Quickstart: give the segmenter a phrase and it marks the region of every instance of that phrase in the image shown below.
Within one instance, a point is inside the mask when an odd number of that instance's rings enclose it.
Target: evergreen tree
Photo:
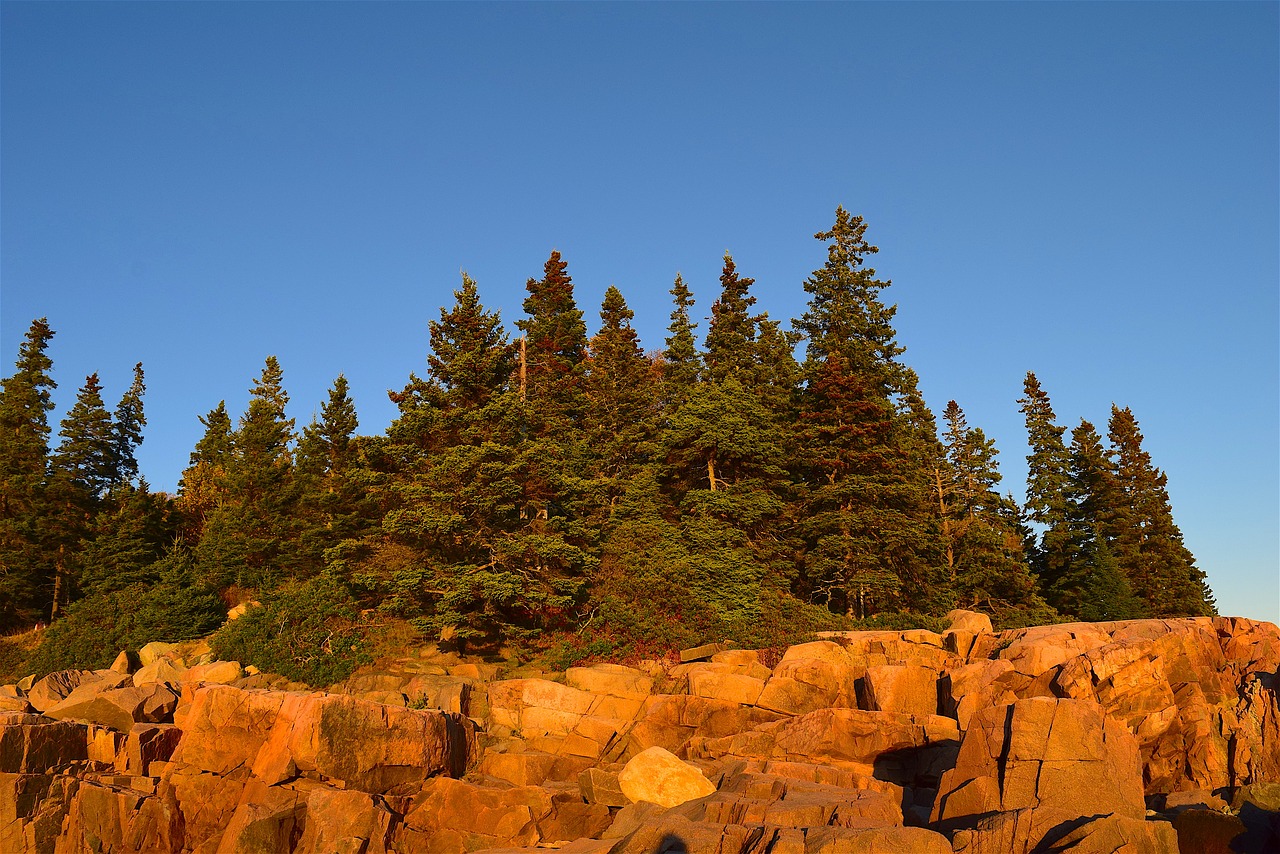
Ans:
[[[599,500],[608,515],[630,479],[649,456],[657,401],[654,367],[645,357],[631,323],[634,316],[617,287],[610,286],[606,292],[600,312],[602,327],[590,343],[584,382],[587,404],[585,418],[587,444],[592,449]]]
[[[267,358],[261,377],[254,380],[249,405],[232,437],[225,472],[219,480],[222,501],[208,518],[196,554],[205,578],[218,587],[234,584],[251,587],[273,586],[296,571],[295,551],[289,547],[296,535],[296,504],[298,496],[293,470],[292,442],[294,421],[286,416],[287,395],[282,384],[283,375],[277,359],[273,356]]]
[[[140,362],[135,364],[132,384],[120,401],[115,411],[113,430],[113,467],[111,488],[133,483],[138,478],[138,466],[135,455],[136,448],[144,441],[142,431],[146,424],[143,402],[145,391],[143,366]]]
[[[222,500],[224,478],[231,454],[232,436],[232,424],[224,401],[220,401],[217,407],[199,420],[205,428],[205,432],[190,455],[188,468],[184,471],[179,482],[176,507],[184,522],[185,536],[190,543],[200,540],[207,517]]]
[[[586,328],[582,313],[576,306],[572,280],[558,251],[553,251],[545,265],[542,280],[529,279],[527,283],[528,296],[523,305],[528,318],[516,321],[517,326],[525,335],[525,374],[521,384],[522,393],[529,402],[535,428],[549,424],[554,429],[564,426],[559,419],[575,420],[581,411],[581,366],[586,353]]]
[[[91,538],[85,549],[82,560],[83,568],[80,587],[86,597],[114,593],[136,584],[151,585],[159,582],[161,574],[157,564],[173,544],[177,531],[177,518],[172,507],[173,502],[161,493],[152,493],[144,480],[137,486],[126,482],[113,491],[111,505],[98,514],[94,520]]]
[[[705,344],[706,349],[705,360],[707,380],[718,384],[733,376],[743,387],[755,390],[759,384],[756,372],[756,344],[758,318],[749,312],[757,299],[748,292],[755,279],[739,276],[733,258],[726,252],[721,277],[721,295],[711,307],[711,317]]]
[[[943,413],[947,428],[944,432],[945,464],[936,471],[935,493],[939,504],[945,559],[951,583],[960,604],[966,607],[983,607],[993,611],[1003,607],[1035,605],[1035,583],[1025,562],[1018,522],[1019,510],[1012,500],[996,491],[1001,480],[994,441],[987,438],[981,429],[969,427],[962,408],[952,399]]]
[[[897,307],[883,305],[878,293],[890,283],[875,279],[875,270],[864,265],[867,256],[879,250],[865,242],[863,221],[838,208],[833,228],[814,237],[828,243],[828,262],[804,282],[811,299],[805,315],[793,324],[808,340],[799,412],[802,443],[809,453],[801,465],[809,495],[799,514],[806,540],[805,581],[810,597],[837,611],[861,616],[896,605],[904,593],[920,601],[928,592],[921,588],[937,558],[938,537],[932,528],[927,460],[923,458],[927,420],[920,407],[910,402],[915,380],[896,359],[902,352],[890,323]]]
[[[1063,572],[1049,592],[1060,612],[1088,620],[1116,620],[1144,616],[1145,607],[1132,593],[1127,580],[1110,549],[1107,532],[1113,530],[1117,515],[1117,494],[1114,470],[1103,449],[1100,437],[1092,424],[1084,419],[1072,432],[1069,475],[1066,489],[1067,503],[1067,533],[1063,548],[1066,558]]]
[[[1036,573],[1042,590],[1048,594],[1067,570],[1071,559],[1071,538],[1068,514],[1068,488],[1069,454],[1063,441],[1064,427],[1057,426],[1051,403],[1034,373],[1028,371],[1024,383],[1024,397],[1018,401],[1024,415],[1031,453],[1028,457],[1028,479],[1025,507],[1029,519],[1043,527],[1039,546],[1029,542],[1032,566]]]
[[[694,304],[693,295],[678,273],[670,293],[674,296],[675,309],[671,312],[662,364],[663,402],[668,411],[673,412],[687,401],[698,381],[703,368],[694,333],[697,325],[691,321],[690,310]]]
[[[1181,532],[1173,520],[1166,475],[1152,464],[1150,456],[1142,447],[1143,439],[1136,419],[1128,407],[1121,409],[1113,405],[1108,432],[1120,509],[1112,523],[1111,550],[1120,569],[1126,576],[1135,593],[1154,617],[1211,615],[1217,612],[1204,573],[1196,566],[1194,557],[1184,544]]]
[[[88,376],[78,393],[76,401],[61,423],[60,435],[63,439],[49,461],[53,467],[66,473],[72,483],[84,491],[89,499],[99,500],[116,480],[115,432],[110,413],[106,410],[101,394],[102,388],[95,372]]]
[[[44,317],[32,323],[20,347],[15,372],[0,385],[0,630],[7,630],[34,621],[45,600],[43,592],[51,582],[48,568],[51,562],[40,540],[40,524],[46,512],[47,495],[45,490],[49,434],[48,414],[53,408],[51,392],[57,385],[50,375],[52,363],[46,352],[54,333]]]
[[[328,401],[322,406],[319,419],[314,419],[304,430],[297,447],[295,476],[299,486],[298,513],[300,528],[298,552],[303,557],[307,574],[317,571],[325,564],[326,551],[346,540],[358,539],[376,526],[376,508],[371,496],[372,480],[359,462],[357,431],[358,419],[345,376],[339,374],[329,392]]]
[[[381,570],[380,582],[388,594],[383,606],[413,618],[424,629],[461,644],[487,638],[516,637],[556,623],[573,609],[591,561],[587,553],[566,538],[564,527],[554,515],[528,513],[526,471],[519,453],[524,427],[519,387],[510,388],[511,351],[497,315],[484,311],[465,282],[453,311],[442,311],[440,323],[431,325],[433,360],[428,380],[412,379],[405,391],[393,396],[403,413],[387,432],[396,466],[386,498],[389,507],[381,527],[388,544],[374,550],[368,564]],[[543,402],[556,396],[544,374],[527,391]],[[559,268],[549,263],[548,278],[555,279]]]

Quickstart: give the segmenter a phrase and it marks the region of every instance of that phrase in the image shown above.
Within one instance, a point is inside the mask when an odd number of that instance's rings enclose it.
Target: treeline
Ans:
[[[282,371],[274,356],[254,382],[248,409],[235,420],[222,402],[208,414],[175,498],[149,491],[132,454],[143,436],[143,370],[113,413],[106,410],[96,375],[88,378],[50,450],[51,364],[45,350],[53,333],[42,319],[33,324],[0,400],[0,619],[8,630],[70,612],[104,632],[102,613],[143,614],[189,633],[207,631],[223,613],[211,603],[257,596],[265,604],[230,643],[272,648],[281,661],[319,660],[340,645],[359,647],[360,626],[385,614],[410,620],[425,635],[461,646],[558,638],[574,655],[609,654],[720,636],[761,644],[787,630],[827,627],[904,612],[936,616],[958,606],[986,611],[1007,622],[1213,614],[1213,597],[1174,523],[1163,473],[1152,464],[1133,413],[1113,406],[1106,442],[1083,420],[1066,443],[1046,393],[1029,372],[1022,400],[1031,450],[1026,506],[1001,491],[996,448],[952,400],[938,426],[896,341],[893,306],[883,303],[864,221],[839,208],[832,229],[818,234],[828,258],[804,283],[808,309],[788,326],[754,310],[753,284],[727,255],[700,347],[691,289],[677,275],[669,331],[660,354],[645,356],[622,293],[610,286],[591,337],[565,263],[555,251],[528,290],[514,340],[467,276],[429,331],[428,371],[390,394],[400,413],[383,436],[361,436],[346,381],[339,375],[317,417],[299,431],[288,417]]]

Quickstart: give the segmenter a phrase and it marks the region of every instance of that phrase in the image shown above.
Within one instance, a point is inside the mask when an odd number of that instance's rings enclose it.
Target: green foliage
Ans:
[[[152,586],[136,585],[82,599],[67,608],[65,616],[51,624],[45,631],[40,645],[30,657],[26,668],[38,676],[67,668],[98,669],[108,667],[123,648],[135,650],[152,641],[174,642],[202,637],[211,631],[225,619],[225,608],[217,597],[203,588],[184,586],[175,579]]]
[[[239,661],[314,687],[325,687],[346,678],[360,665],[370,662],[371,636],[378,627],[363,618],[352,601],[350,589],[332,578],[322,575],[302,583],[289,582],[262,597],[260,606],[251,608],[239,618],[225,624],[211,639],[213,650],[220,659]]]

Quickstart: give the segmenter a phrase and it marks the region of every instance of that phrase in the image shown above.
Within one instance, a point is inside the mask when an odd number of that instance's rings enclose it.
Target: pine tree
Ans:
[[[357,438],[358,418],[345,376],[339,374],[329,392],[328,401],[322,406],[319,419],[315,419],[305,428],[298,442],[295,472],[299,487],[298,514],[300,528],[298,551],[303,558],[304,570],[308,575],[317,572],[326,563],[326,552],[346,540],[357,540],[376,527],[376,508],[371,495],[373,479],[360,463]]]
[[[748,293],[755,280],[738,275],[733,258],[726,252],[721,277],[721,295],[711,307],[711,317],[705,344],[705,362],[708,381],[718,383],[732,377],[743,387],[754,390],[760,384],[756,372],[756,344],[758,318],[749,312],[757,299]]]
[[[139,473],[135,452],[143,441],[142,429],[147,425],[143,404],[145,389],[143,366],[140,362],[135,364],[132,384],[118,404],[114,414],[113,437],[113,467],[111,488],[134,483]]]
[[[668,412],[673,412],[687,401],[699,379],[703,368],[702,361],[693,332],[697,325],[691,321],[690,312],[694,302],[691,292],[678,273],[670,293],[673,295],[675,307],[671,313],[662,364],[663,402]]]
[[[811,298],[807,312],[792,325],[808,339],[799,412],[801,436],[808,455],[801,465],[809,495],[799,514],[808,547],[805,557],[805,581],[811,597],[836,611],[864,615],[897,605],[904,593],[920,602],[929,591],[921,589],[937,559],[938,542],[929,497],[929,467],[924,455],[928,419],[920,406],[911,404],[915,378],[896,359],[902,352],[890,322],[897,308],[883,305],[878,294],[887,286],[864,261],[878,250],[864,241],[865,223],[838,207],[833,228],[814,237],[828,243],[828,262],[804,282]]]
[[[1135,593],[1154,617],[1211,615],[1217,612],[1204,574],[1195,564],[1194,556],[1185,545],[1180,531],[1173,519],[1166,474],[1152,464],[1150,456],[1142,447],[1143,438],[1136,419],[1128,407],[1121,409],[1113,405],[1108,432],[1120,509],[1112,525],[1111,550],[1120,569],[1125,574]]]
[[[591,558],[566,538],[561,522],[550,513],[542,517],[528,512],[526,471],[519,453],[525,426],[519,387],[510,387],[511,351],[497,314],[488,314],[474,297],[474,285],[464,285],[453,311],[442,311],[440,323],[430,325],[434,360],[427,380],[412,379],[405,391],[393,396],[402,413],[388,431],[389,455],[396,463],[385,499],[389,507],[381,526],[388,545],[375,547],[369,560],[388,595],[383,606],[414,619],[422,628],[461,644],[490,638],[517,637],[555,623],[572,610]],[[536,386],[540,401],[552,398],[543,375]]]
[[[1048,593],[1068,569],[1071,557],[1067,491],[1068,487],[1069,455],[1063,440],[1064,428],[1055,424],[1055,416],[1048,396],[1042,389],[1034,373],[1028,371],[1024,383],[1024,397],[1018,401],[1024,415],[1031,453],[1028,457],[1028,479],[1025,507],[1029,519],[1043,527],[1038,547],[1030,543],[1031,562],[1042,590]]]
[[[1049,593],[1060,612],[1091,621],[1125,619],[1144,616],[1145,606],[1133,596],[1131,589],[1110,548],[1108,532],[1114,530],[1119,501],[1113,467],[1102,446],[1101,439],[1093,425],[1085,419],[1072,432],[1067,490],[1067,524],[1063,552],[1066,556],[1063,572]]]
[[[586,438],[593,455],[596,489],[607,518],[629,480],[649,457],[657,404],[654,366],[645,357],[631,323],[634,316],[617,287],[609,286],[600,311],[602,326],[590,342],[584,382],[587,405],[585,414]]]
[[[0,631],[34,622],[45,601],[45,589],[51,585],[49,557],[40,541],[40,524],[47,509],[46,478],[49,434],[48,414],[53,408],[51,392],[57,385],[50,375],[52,363],[46,352],[54,333],[44,317],[33,321],[20,348],[15,372],[3,381],[0,391]]]
[[[1009,497],[999,494],[997,487],[1001,480],[994,441],[987,438],[981,429],[969,427],[962,408],[952,399],[943,414],[947,427],[943,434],[946,460],[936,473],[935,492],[939,506],[945,559],[951,583],[960,604],[966,607],[983,607],[993,611],[1003,607],[1035,605],[1035,583],[1026,564],[1018,524],[1019,510]]]
[[[574,422],[581,412],[581,366],[586,353],[586,328],[581,311],[576,307],[572,280],[558,251],[553,251],[545,265],[542,280],[529,279],[527,283],[528,296],[523,305],[528,318],[516,321],[517,326],[525,335],[525,373],[521,386],[523,396],[530,402],[530,410],[535,426],[550,425],[555,429],[562,426],[561,419]]]
[[[61,423],[60,435],[63,439],[49,460],[53,468],[65,472],[72,483],[83,490],[89,499],[96,500],[101,499],[116,480],[116,439],[114,425],[102,399],[99,376],[95,373],[88,376],[78,393],[76,401]]]
[[[99,513],[93,523],[93,532],[82,558],[83,570],[79,585],[86,597],[112,593],[136,584],[151,585],[160,581],[160,571],[156,565],[173,544],[177,531],[177,517],[173,510],[173,502],[161,493],[152,493],[144,479],[138,486],[126,482],[112,492],[111,506]]]
[[[296,551],[289,547],[296,536],[296,506],[298,491],[294,476],[292,450],[294,421],[284,413],[289,398],[282,385],[283,373],[275,356],[266,359],[262,375],[254,380],[249,405],[231,438],[231,450],[220,483],[222,501],[208,518],[196,552],[204,577],[215,586],[271,587],[297,571]]]
[[[224,401],[220,401],[217,407],[199,419],[206,430],[190,455],[188,468],[184,471],[179,482],[176,507],[184,522],[184,538],[190,542],[197,542],[201,536],[208,516],[221,501],[224,493],[224,479],[231,455],[232,437],[232,424]]]

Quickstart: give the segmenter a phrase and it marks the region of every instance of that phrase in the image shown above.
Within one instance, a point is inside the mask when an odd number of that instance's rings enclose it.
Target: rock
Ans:
[[[731,702],[684,695],[652,695],[644,704],[637,717],[637,723],[630,729],[627,750],[630,756],[650,747],[659,746],[678,754],[686,749],[692,738],[714,739],[749,730],[760,724],[778,720],[782,715],[762,709],[746,707]]]
[[[993,629],[990,617],[984,614],[967,610],[957,609],[949,612],[945,617],[951,631],[968,632],[975,634],[992,633]]]
[[[757,666],[758,670],[763,670],[763,678],[742,672],[745,668],[738,665],[711,662],[703,664],[694,664],[688,672],[689,690],[690,695],[731,702],[742,705],[756,705],[765,687],[765,680],[772,674],[765,668]]]
[[[835,828],[822,828],[805,835],[804,854],[894,854],[898,852],[910,852],[914,854],[952,854],[952,846],[942,834],[924,828],[912,827],[891,827],[857,830],[842,830]]]
[[[859,707],[868,710],[920,715],[934,715],[938,713],[938,686],[939,672],[916,665],[875,665],[868,668],[858,684]]]
[[[168,658],[157,658],[151,662],[141,667],[133,676],[133,684],[137,686],[160,683],[178,684],[186,679],[187,668],[178,665]]]
[[[111,666],[110,669],[115,672],[124,675],[131,675],[135,669],[134,663],[132,658],[127,650],[121,650]]]
[[[229,684],[239,679],[244,675],[243,670],[239,662],[216,661],[208,664],[198,665],[188,668],[181,677],[181,681],[221,684]]]
[[[170,719],[178,703],[178,694],[164,685],[152,684],[141,687],[126,687],[97,690],[102,683],[90,686],[83,686],[59,703],[44,711],[47,716],[55,719],[81,721],[99,724],[121,732],[129,732],[135,723],[157,723]]]
[[[682,650],[679,655],[681,663],[687,663],[706,660],[711,658],[716,655],[732,648],[728,643],[719,642],[721,643],[710,643]]]
[[[633,801],[622,792],[618,773],[599,768],[588,768],[579,775],[579,788],[586,802],[589,803],[620,807],[626,806]]]
[[[964,736],[954,768],[944,773],[930,820],[952,827],[971,825],[984,814],[1048,806],[1080,817],[1113,814],[1141,819],[1146,815],[1137,740],[1118,722],[1105,718],[1097,705],[1086,701],[1033,698],[977,712]]]
[[[414,790],[424,780],[436,774],[462,775],[475,752],[474,728],[467,719],[441,712],[396,708],[340,695],[255,692],[219,685],[195,686],[189,708],[175,720],[184,732],[173,761],[222,776],[244,765],[266,784],[275,784],[299,775],[339,781],[347,788],[378,794],[395,794]]]
[[[1224,812],[1229,809],[1228,803],[1208,790],[1188,790],[1171,793],[1166,796],[1161,811],[1167,813],[1176,813],[1191,809],[1201,809]]]
[[[237,619],[245,614],[250,609],[261,604],[256,601],[250,601],[236,605],[229,610],[226,618],[228,622]]]
[[[1172,826],[1164,822],[1153,822],[1117,815],[1103,816],[1081,820],[1070,812],[1047,807],[1037,807],[997,813],[978,822],[976,828],[958,831],[952,840],[955,854],[1033,854],[1037,852],[1073,852],[1077,854],[1179,854],[1178,842]]]
[[[1014,692],[1016,673],[1011,662],[1001,659],[977,661],[956,667],[949,671],[940,679],[939,688],[943,713],[956,718],[962,729],[967,729],[974,713],[981,709],[1004,705],[1019,699]]]
[[[1176,833],[1178,849],[1184,852],[1194,852],[1198,854],[1229,854],[1246,850],[1242,844],[1249,831],[1238,816],[1207,810],[1189,810],[1179,813],[1173,820],[1172,828]]]
[[[141,648],[138,653],[139,662],[143,668],[160,659],[177,653],[180,644],[152,641]]]
[[[95,671],[79,670],[65,670],[48,674],[25,689],[27,700],[37,711],[42,711],[62,701],[84,682],[96,683],[103,680]]]
[[[603,663],[590,666],[569,668],[564,675],[569,686],[593,694],[640,700],[646,699],[653,692],[653,679],[637,669],[614,664]]]
[[[702,746],[708,756],[718,759],[772,759],[824,765],[899,784],[922,785],[936,784],[943,771],[953,765],[961,734],[954,720],[938,716],[913,716],[855,709],[824,709],[807,714],[758,726],[749,731],[707,742]]]
[[[365,793],[354,791],[340,791],[321,788],[310,791],[306,797],[305,826],[295,850],[299,852],[349,852],[353,854],[387,854],[397,819],[384,803]]]
[[[668,807],[672,807],[715,792],[715,786],[696,768],[682,761],[668,751],[660,747],[651,747],[632,758],[618,775],[619,785],[623,794],[633,802],[646,801]]]
[[[757,701],[759,707],[784,714],[802,714],[824,708],[857,708],[855,682],[865,673],[865,665],[856,661],[841,644],[827,640],[791,646],[773,671]]]
[[[27,774],[42,774],[87,759],[86,728],[84,724],[67,721],[54,721],[35,715],[0,713],[0,773]]]

